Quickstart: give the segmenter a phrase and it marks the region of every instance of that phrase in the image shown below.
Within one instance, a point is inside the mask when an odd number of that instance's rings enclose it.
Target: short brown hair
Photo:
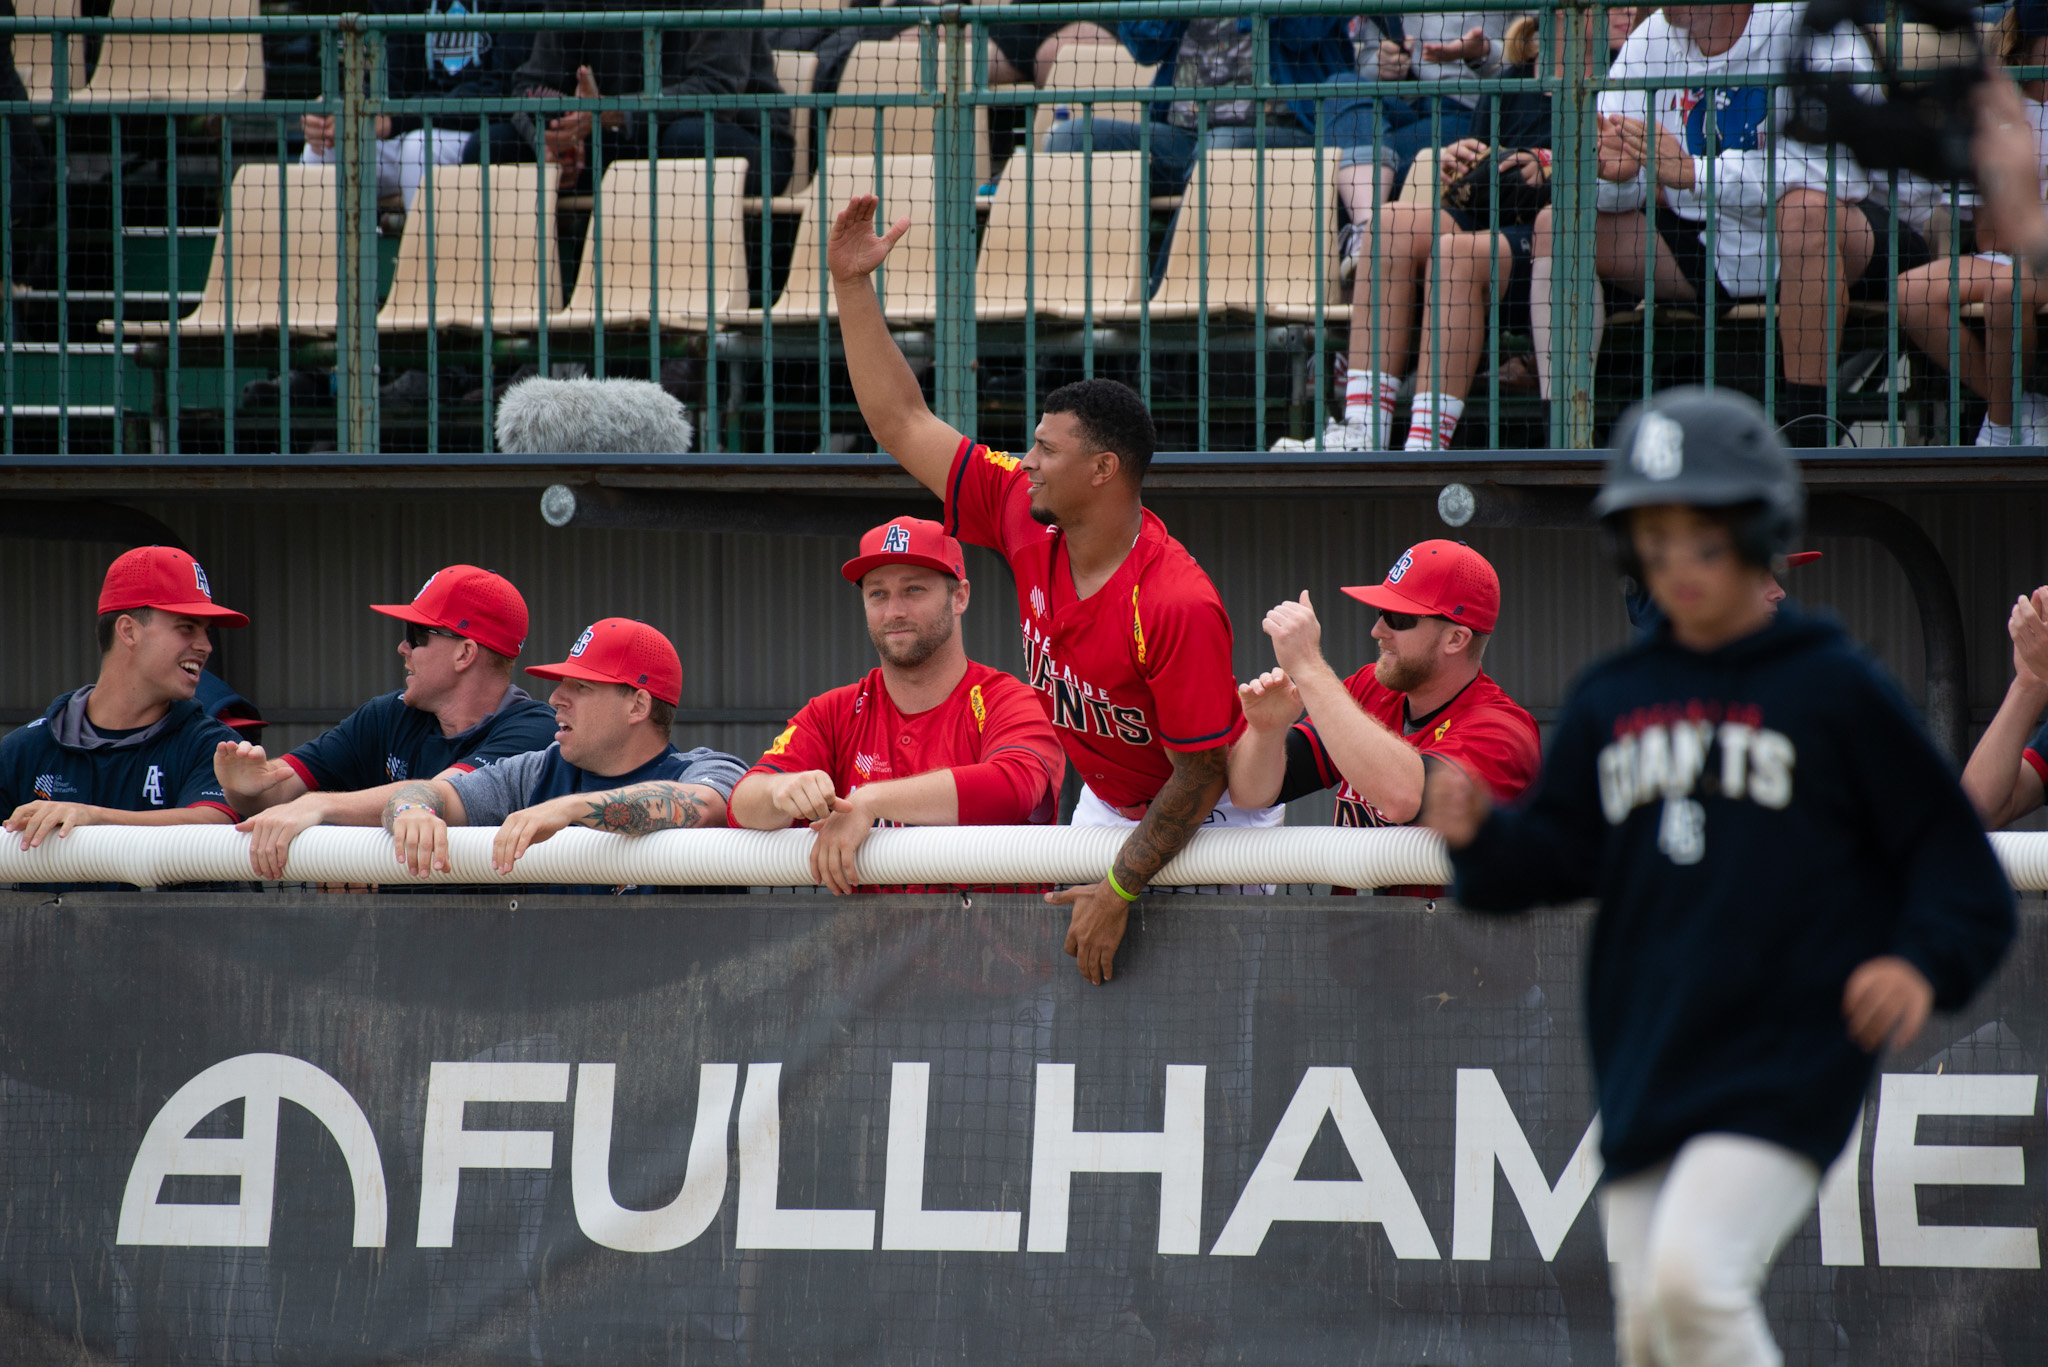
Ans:
[[[96,636],[99,653],[103,658],[112,650],[116,624],[121,616],[128,616],[141,625],[147,625],[153,618],[155,609],[148,607],[138,607],[100,614],[96,622]]]
[[[649,723],[665,735],[673,728],[675,714],[675,706],[659,698],[649,693]],[[634,685],[621,683],[614,685],[628,696],[641,689]]]

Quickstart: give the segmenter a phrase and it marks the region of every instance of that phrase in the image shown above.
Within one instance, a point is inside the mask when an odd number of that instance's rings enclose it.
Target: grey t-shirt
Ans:
[[[499,825],[514,811],[575,792],[600,792],[650,781],[673,781],[707,786],[727,798],[748,767],[731,755],[701,747],[682,752],[671,745],[652,761],[622,775],[604,776],[585,772],[562,759],[558,742],[543,750],[510,756],[448,780],[463,802],[465,823],[471,826]]]

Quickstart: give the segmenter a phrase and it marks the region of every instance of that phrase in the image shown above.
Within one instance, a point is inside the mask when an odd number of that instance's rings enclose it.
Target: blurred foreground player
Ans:
[[[811,857],[813,879],[841,895],[855,891],[856,854],[873,827],[1046,824],[1054,822],[1065,761],[1057,739],[1029,687],[1002,671],[968,659],[958,626],[971,598],[960,543],[929,519],[899,518],[870,530],[841,574],[858,587],[880,664],[861,680],[810,699],[731,793],[727,820],[733,827],[774,830],[807,823],[816,834]]]
[[[1587,976],[1587,1020],[1602,1122],[1606,1214],[1621,1361],[1629,1367],[1779,1363],[1757,1295],[1776,1253],[1814,1206],[1822,1172],[1846,1145],[1882,1049],[1911,1042],[1932,1008],[1959,1009],[1990,974],[2015,934],[2012,895],[1965,798],[1901,693],[1835,626],[1765,602],[1764,579],[1797,536],[1805,501],[1796,470],[1755,403],[1724,391],[1675,389],[1624,418],[1594,510],[1616,533],[1624,569],[1641,577],[1668,618],[1652,635],[1589,669],[1575,686],[1526,807],[1489,813],[1486,793],[1454,768],[1431,773],[1422,818],[1450,844],[1459,902],[1491,912],[1598,897]]]
[[[1280,811],[1241,812],[1226,800],[1227,748],[1244,728],[1232,667],[1230,622],[1212,582],[1142,501],[1141,484],[1154,449],[1155,427],[1141,399],[1126,386],[1100,378],[1067,385],[1047,396],[1032,448],[1019,458],[980,446],[932,414],[884,319],[869,277],[911,225],[905,217],[878,238],[873,229],[877,197],[859,194],[837,217],[828,248],[849,372],[863,415],[879,445],[944,502],[946,531],[1003,553],[1015,575],[1028,678],[1084,785],[1073,819],[1075,825],[1128,826],[1132,831],[1102,881],[1047,895],[1049,901],[1074,907],[1065,949],[1091,984],[1109,980],[1132,900],[1202,825],[1277,826]]]
[[[0,824],[27,849],[90,824],[149,826],[232,823],[238,818],[212,772],[215,745],[234,742],[234,734],[194,700],[212,647],[207,635],[210,626],[245,627],[247,616],[214,604],[204,570],[183,550],[152,545],[118,556],[106,573],[98,605],[97,633],[102,665],[96,682],[57,697],[43,716],[0,739]]]

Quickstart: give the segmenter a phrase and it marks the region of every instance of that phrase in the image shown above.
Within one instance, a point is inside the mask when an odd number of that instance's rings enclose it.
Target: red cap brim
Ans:
[[[1823,553],[1816,551],[1798,551],[1786,554],[1787,568],[1802,566],[1822,559]]]
[[[251,729],[261,729],[267,727],[268,723],[265,719],[258,717],[230,716],[223,716],[215,718],[232,729],[239,731]]]
[[[371,605],[371,611],[413,624],[425,626],[443,626],[440,621],[417,610],[413,604],[403,604]]]
[[[1344,594],[1379,609],[1419,616],[1437,616],[1437,609],[1432,605],[1417,602],[1382,584],[1348,586],[1341,588]]]
[[[524,670],[531,676],[551,680],[574,679],[598,683],[607,683],[630,687],[641,687],[645,686],[591,669],[573,660],[553,664],[529,666]],[[679,704],[679,697],[663,697],[649,688],[651,695],[673,707]]]
[[[866,573],[884,565],[903,564],[927,568],[944,575],[960,578],[964,567],[956,567],[936,557],[907,553],[879,553],[854,558],[843,565],[842,574],[850,582],[858,584]]]
[[[178,603],[157,602],[129,604],[124,606],[103,608],[101,612],[126,612],[145,607],[174,615],[190,617],[224,627],[242,628],[249,626],[249,618],[244,614],[221,607],[206,599],[194,602]]]

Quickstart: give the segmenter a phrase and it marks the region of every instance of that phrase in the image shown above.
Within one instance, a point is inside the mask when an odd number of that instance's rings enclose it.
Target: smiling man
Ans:
[[[1054,821],[1065,764],[1058,741],[1029,687],[1004,672],[968,659],[958,629],[971,597],[961,544],[934,521],[901,517],[870,530],[841,574],[860,589],[867,627],[881,663],[862,679],[808,701],[732,793],[728,819],[732,826],[771,831],[805,823],[816,832],[811,868],[816,881],[843,895],[856,890],[856,853],[874,826],[1047,824]]]
[[[1126,927],[1129,905],[1203,824],[1272,825],[1278,811],[1241,812],[1224,799],[1227,748],[1244,727],[1231,668],[1232,627],[1215,588],[1201,568],[1142,502],[1141,485],[1156,442],[1152,419],[1138,395],[1118,382],[1097,379],[1066,385],[1047,396],[1032,447],[1020,459],[980,446],[932,413],[883,316],[870,277],[911,225],[906,217],[876,236],[877,197],[859,194],[838,216],[827,248],[849,373],[863,416],[880,447],[944,501],[946,531],[1004,554],[1015,576],[1029,682],[1084,783],[1073,824],[1129,827],[1132,831],[1102,880],[1046,896],[1074,908],[1065,947],[1089,983],[1107,982]]]
[[[291,842],[316,824],[372,826],[380,820],[385,800],[374,791],[399,780],[464,774],[500,758],[546,748],[555,731],[554,713],[512,682],[513,663],[527,637],[528,607],[516,587],[502,575],[460,563],[432,574],[410,604],[373,604],[371,610],[406,624],[397,652],[404,664],[405,687],[362,704],[336,727],[274,761],[260,745],[225,741],[213,756],[214,771],[234,808],[253,815],[238,828],[252,834],[251,865],[262,879],[282,878]]]
[[[2,824],[26,849],[89,824],[153,826],[232,823],[237,817],[212,773],[215,744],[234,741],[233,731],[207,715],[194,696],[211,647],[208,626],[247,626],[246,615],[215,605],[205,573],[191,556],[174,548],[155,546],[128,551],[109,566],[99,600],[97,630],[102,665],[96,682],[59,696],[42,717],[0,739],[0,810],[9,813]]]
[[[1334,786],[1338,791],[1334,821],[1338,826],[1369,827],[1410,824],[1420,810],[1429,765],[1449,764],[1484,785],[1495,801],[1509,802],[1530,785],[1539,769],[1540,745],[1537,724],[1482,668],[1482,657],[1499,618],[1500,589],[1496,573],[1482,555],[1459,542],[1431,539],[1406,550],[1380,584],[1344,588],[1345,594],[1379,610],[1371,635],[1379,648],[1377,661],[1341,680],[1321,654],[1319,622],[1307,594],[1276,606],[1263,621],[1280,665],[1240,689],[1248,728],[1230,755],[1232,799],[1241,804],[1284,803]],[[1394,895],[1436,896],[1440,888],[1387,888]]]
[[[540,750],[508,757],[463,774],[389,786],[379,791],[383,825],[392,832],[397,859],[416,875],[449,868],[447,830],[450,825],[499,826],[492,863],[508,875],[528,848],[573,824],[624,834],[724,825],[727,799],[746,767],[730,755],[704,748],[680,751],[669,740],[682,683],[681,661],[671,642],[652,626],[623,618],[607,618],[587,627],[562,663],[527,667],[528,674],[558,682],[549,699],[557,724],[552,743]],[[649,886],[556,886],[559,892],[655,892],[676,890]]]

